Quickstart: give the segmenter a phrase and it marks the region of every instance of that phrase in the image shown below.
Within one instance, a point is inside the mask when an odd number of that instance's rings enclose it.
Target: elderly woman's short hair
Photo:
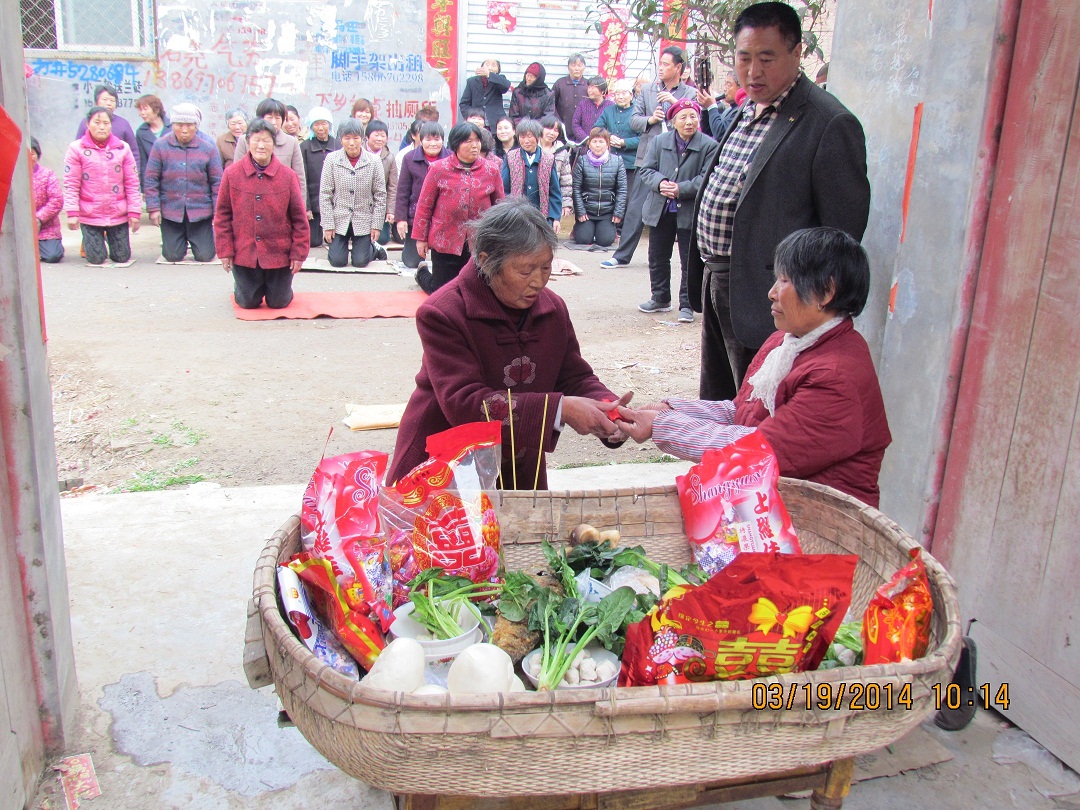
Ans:
[[[225,118],[226,122],[239,115],[246,121],[248,117],[247,111],[242,108],[236,107],[228,110],[225,114]]]
[[[256,108],[256,116],[260,119],[267,115],[277,115],[284,121],[287,116],[287,109],[283,103],[273,98],[268,98],[261,101]]]
[[[436,121],[427,121],[422,123],[419,130],[419,135],[422,140],[426,138],[433,137],[445,138],[445,133],[441,124]]]
[[[523,197],[507,197],[483,213],[479,218],[468,224],[472,255],[477,258],[482,253],[487,255],[482,266],[477,260],[478,272],[488,283],[501,272],[506,261],[516,256],[532,254],[546,247],[554,251],[557,246],[557,237],[548,221],[541,212]]]
[[[451,151],[456,153],[462,144],[474,136],[482,142],[483,140],[480,127],[468,121],[464,121],[455,125],[451,130],[447,138],[447,146]]]
[[[353,118],[348,118],[342,122],[338,129],[337,136],[340,140],[347,136],[352,136],[363,137],[365,133],[364,125],[357,119]]]
[[[775,274],[789,279],[802,303],[809,303],[814,299],[823,300],[833,295],[824,309],[839,316],[858,316],[863,309],[869,295],[870,277],[869,261],[865,249],[845,231],[825,226],[798,230],[787,237],[777,246],[774,256]]]
[[[589,86],[593,86],[598,88],[602,94],[606,94],[608,91],[608,81],[603,77],[598,75],[590,78],[587,83]]]
[[[251,137],[255,134],[262,132],[268,133],[276,142],[277,130],[271,124],[260,117],[252,120],[248,125],[246,133],[246,140],[250,143]]]
[[[530,118],[525,118],[520,121],[516,128],[516,137],[520,140],[523,134],[531,134],[538,140],[541,138],[543,130],[539,122]]]

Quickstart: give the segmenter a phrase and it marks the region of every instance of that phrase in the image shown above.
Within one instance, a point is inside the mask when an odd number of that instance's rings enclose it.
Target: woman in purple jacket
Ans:
[[[438,122],[423,122],[420,128],[420,141],[419,148],[413,148],[403,158],[398,179],[395,210],[400,216],[396,223],[397,236],[403,240],[402,261],[409,269],[416,269],[421,261],[415,242],[410,233],[422,187],[431,164],[451,154],[444,144],[444,130]]]

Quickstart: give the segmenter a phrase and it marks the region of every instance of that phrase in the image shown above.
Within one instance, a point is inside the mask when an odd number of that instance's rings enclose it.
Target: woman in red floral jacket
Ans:
[[[416,279],[425,292],[432,293],[456,277],[470,257],[466,231],[467,224],[504,197],[503,183],[498,169],[480,157],[481,131],[475,124],[464,122],[452,127],[447,140],[451,155],[432,164],[424,181],[416,209],[412,232],[419,255],[427,259],[430,247],[430,274],[422,266]]]

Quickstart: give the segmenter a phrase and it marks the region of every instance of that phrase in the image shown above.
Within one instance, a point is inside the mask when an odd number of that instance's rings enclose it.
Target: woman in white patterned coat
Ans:
[[[320,186],[320,215],[325,239],[329,245],[328,260],[333,267],[344,267],[349,259],[351,245],[351,263],[353,267],[366,267],[375,255],[374,245],[384,223],[387,209],[386,186],[382,163],[378,157],[364,150],[364,127],[357,119],[349,119],[340,126],[338,134],[343,149],[330,153],[323,165]]]

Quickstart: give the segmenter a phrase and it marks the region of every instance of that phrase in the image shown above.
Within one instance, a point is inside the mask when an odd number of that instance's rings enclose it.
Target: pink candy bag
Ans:
[[[774,451],[760,431],[754,431],[724,448],[705,451],[702,461],[676,480],[686,533],[690,541],[694,560],[711,576],[729,564],[740,551],[763,552],[802,553],[789,515],[778,492],[779,471]]]

